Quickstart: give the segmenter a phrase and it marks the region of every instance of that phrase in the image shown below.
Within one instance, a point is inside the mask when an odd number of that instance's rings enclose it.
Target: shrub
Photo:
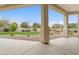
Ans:
[[[50,35],[53,35],[53,32],[50,32]]]
[[[15,33],[16,32],[11,32],[11,37],[13,37]]]
[[[73,35],[73,33],[70,29],[69,31],[69,34],[72,35]]]
[[[10,30],[10,28],[4,28],[4,32],[9,32]]]
[[[77,33],[77,30],[73,31],[76,33]]]
[[[37,28],[33,28],[33,31],[37,31]]]
[[[27,37],[30,37],[30,34],[28,34]]]

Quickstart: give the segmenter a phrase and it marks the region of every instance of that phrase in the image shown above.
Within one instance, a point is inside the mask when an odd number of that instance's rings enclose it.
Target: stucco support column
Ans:
[[[69,36],[68,25],[68,15],[66,13],[64,16],[64,35],[67,39]]]
[[[48,5],[47,4],[43,4],[42,6],[41,4],[41,42],[47,44],[49,41],[49,36],[48,23]]]
[[[77,29],[77,35],[79,38],[79,15],[78,13],[78,18]]]

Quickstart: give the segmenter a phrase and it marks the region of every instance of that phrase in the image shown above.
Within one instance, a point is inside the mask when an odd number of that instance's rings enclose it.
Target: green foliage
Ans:
[[[4,30],[4,32],[9,32],[10,31],[10,27],[5,27]]]
[[[14,32],[15,33],[13,34],[20,35],[39,35],[41,33],[39,32]],[[11,33],[14,33],[12,32],[0,32],[0,35],[11,35]]]
[[[4,25],[4,23],[0,21],[0,27],[3,27]]]
[[[69,29],[69,33],[72,37],[73,33],[72,30]]]
[[[18,26],[19,25],[15,22],[10,24],[10,28],[11,32],[17,31],[16,30]]]
[[[14,36],[15,32],[11,32],[11,37]]]
[[[65,27],[61,24],[55,24],[51,27],[54,28],[63,28]]]
[[[70,23],[68,27],[71,28],[77,28],[77,24],[75,23]]]
[[[10,24],[10,29],[12,33],[11,32],[11,36],[14,36],[16,30],[18,26],[19,25],[15,22]]]
[[[51,31],[51,29],[52,28],[48,27],[48,30]]]
[[[4,20],[0,20],[0,22],[3,22],[5,26],[9,24],[9,20],[7,19],[2,19]]]
[[[20,25],[20,27],[27,28],[29,27],[27,22],[22,22]]]
[[[37,28],[40,28],[40,24],[36,23],[35,22],[32,26],[33,30],[36,31],[37,31]]]
[[[27,37],[30,37],[30,34],[28,34]]]
[[[3,17],[0,21],[0,27],[6,26],[9,25],[9,20],[7,18]]]
[[[54,28],[63,28],[65,27],[61,24],[55,24],[51,27]],[[71,28],[77,28],[77,24],[75,23],[69,23],[68,27]]]
[[[36,29],[34,26],[33,31],[37,31],[37,27]]]
[[[50,31],[50,35],[53,35],[55,33],[51,32]]]
[[[35,23],[31,26],[34,28],[40,28],[40,24],[36,23]]]

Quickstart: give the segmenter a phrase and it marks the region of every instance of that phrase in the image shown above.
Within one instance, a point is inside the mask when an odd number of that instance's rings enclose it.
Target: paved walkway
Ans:
[[[60,38],[52,40],[50,40],[50,44],[48,45],[43,44],[39,42],[33,41],[18,40],[10,39],[0,38],[0,54],[3,55],[68,55],[75,54],[79,54],[79,38],[73,37],[69,38]]]

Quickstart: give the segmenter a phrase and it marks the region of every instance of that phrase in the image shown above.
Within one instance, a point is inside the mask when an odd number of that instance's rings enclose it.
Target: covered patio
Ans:
[[[0,49],[0,54],[19,54],[24,55],[22,54],[26,55],[24,54],[29,55],[27,54],[32,55],[30,54],[37,55],[43,55],[47,54],[51,55],[49,54],[53,55],[58,54],[56,55],[60,54],[63,55],[63,54],[67,55],[68,54],[79,54],[79,45],[78,47],[79,43],[79,37],[78,39],[79,35],[79,5],[74,5],[70,4],[72,5],[66,4],[68,5],[62,4],[44,4],[42,5],[41,6],[41,37],[40,42],[30,41],[13,40],[6,39],[4,38],[0,38],[0,46],[1,44]],[[64,16],[64,20],[63,18],[64,22],[64,35],[60,38],[54,40],[50,40],[49,37],[48,21],[48,8],[54,9],[55,10],[63,14]],[[68,22],[69,22],[68,20],[68,16],[70,15],[74,15],[74,14],[78,15],[78,22],[77,20],[78,24],[77,22],[78,28],[77,37],[69,37]],[[30,4],[10,4],[12,5],[6,4],[2,4],[4,5],[0,5],[0,11],[2,11],[9,10],[17,8],[28,7],[33,6]],[[45,44],[42,44],[43,43]],[[48,45],[45,45],[46,44]]]
[[[79,55],[79,38],[74,37],[68,38],[61,37],[63,38],[59,38],[52,40],[50,40],[50,44],[46,45],[47,44],[43,44],[40,42],[32,41],[18,40],[11,39],[10,41],[10,39],[0,38],[0,55]]]

